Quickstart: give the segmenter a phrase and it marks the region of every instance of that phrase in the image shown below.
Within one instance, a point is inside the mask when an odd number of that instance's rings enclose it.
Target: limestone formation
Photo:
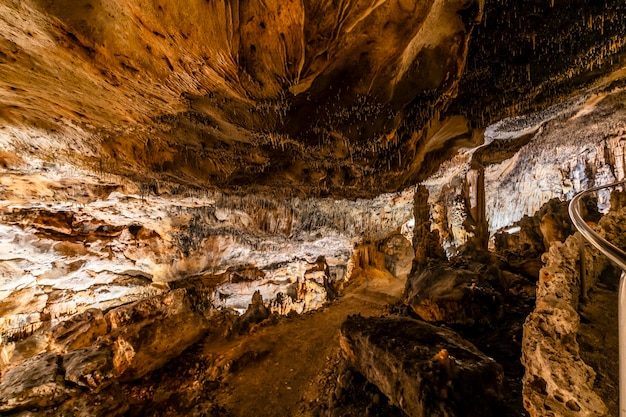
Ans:
[[[431,231],[431,224],[430,207],[428,203],[429,192],[425,186],[419,185],[416,189],[414,196],[414,213],[413,246],[415,254],[415,265],[413,272],[417,271],[426,265],[431,260],[441,259],[445,256],[442,249],[438,233]]]
[[[556,0],[525,3],[517,0],[289,0],[240,2],[236,0],[0,0],[0,413],[37,416],[228,415],[211,397],[225,375],[262,362],[271,349],[258,348],[232,355],[209,351],[215,344],[227,349],[258,336],[269,325],[299,320],[339,305],[327,320],[338,326],[351,309],[395,302],[406,277],[406,303],[385,309],[475,331],[509,325],[502,318],[503,301],[531,297],[527,279],[538,279],[536,311],[527,319],[524,342],[525,403],[532,415],[592,415],[604,412],[602,401],[593,392],[593,371],[579,360],[575,338],[579,306],[604,266],[595,253],[579,248],[565,220],[564,202],[580,190],[626,177],[626,116],[626,5],[623,0]],[[481,416],[496,412],[483,401],[500,399],[502,371],[495,363],[449,330],[407,318],[351,318],[343,325],[341,341],[348,362],[379,388],[363,412]],[[625,198],[601,194],[593,205],[602,213]],[[185,384],[160,384],[160,371],[185,373]],[[624,234],[619,221],[602,220],[605,235],[615,239]],[[303,360],[319,365],[328,352],[319,350]],[[316,336],[315,329],[298,329],[300,337]],[[488,254],[490,234],[495,238],[496,255]],[[365,286],[342,300],[342,294],[361,284]],[[539,274],[541,252],[547,264]],[[336,344],[336,333],[322,339]],[[290,393],[299,402],[305,392]]]
[[[414,251],[410,241],[401,234],[394,234],[383,240],[379,245],[379,249],[385,256],[385,268],[394,276],[398,278],[403,279],[407,277],[411,270],[414,257]]]
[[[161,367],[171,359],[179,355],[183,350],[199,340],[205,334],[208,324],[204,316],[194,311],[183,289],[178,289],[170,292],[162,296],[154,297],[136,302],[128,306],[120,307],[111,311],[104,316],[111,329],[106,337],[112,342],[114,370],[117,378],[122,381],[134,380],[153,370]]]
[[[63,367],[65,370],[65,379],[74,383],[80,386],[89,388],[95,390],[99,388],[114,376],[113,369],[113,355],[109,346],[103,345],[92,345],[90,347],[74,350],[66,354],[63,358]]]
[[[575,235],[568,238],[565,243],[555,242],[544,256],[545,266],[542,268],[537,286],[537,300],[534,312],[529,315],[524,325],[522,361],[526,369],[524,380],[524,405],[532,417],[547,416],[604,416],[608,411],[605,404],[594,390],[595,371],[581,360],[578,343],[576,339],[580,318],[577,309],[581,292],[580,285],[580,269],[578,265],[580,236]],[[605,264],[601,262],[595,265],[591,262],[592,269],[590,277],[597,276],[604,268]]]
[[[480,0],[353,2],[349,7],[317,0],[270,4],[193,1],[184,5],[166,0],[155,3],[113,0],[105,2],[56,2],[11,0],[2,4],[0,24],[4,119],[12,130],[7,136],[20,148],[41,149],[105,172],[123,173],[145,181],[144,193],[158,187],[159,181],[172,179],[197,186],[214,185],[233,191],[244,189],[288,193],[299,190],[308,194],[344,196],[372,196],[384,191],[396,191],[422,179],[459,148],[481,142],[473,128],[555,102],[603,73],[618,69],[623,53],[624,4],[615,0],[596,6],[585,1],[542,3],[526,8],[511,0],[493,2]],[[12,164],[20,158],[3,158]]]
[[[492,359],[484,355],[471,344],[461,338],[451,330],[433,326],[424,322],[408,318],[391,317],[379,318],[368,318],[351,315],[341,327],[341,341],[342,351],[348,362],[381,390],[389,399],[391,403],[399,407],[408,415],[417,417],[456,416],[490,416],[494,402],[502,395],[502,368]]]
[[[160,296],[149,298],[113,309],[105,314],[93,309],[58,325],[47,334],[51,351],[40,353],[34,351],[31,357],[25,358],[14,354],[6,358],[11,362],[3,366],[3,374],[0,383],[0,412],[43,409],[41,415],[50,415],[54,406],[72,415],[81,416],[123,413],[127,406],[125,397],[119,393],[119,382],[135,380],[161,367],[200,339],[208,330],[208,319],[193,309],[184,289],[177,289]]]
[[[252,325],[259,323],[269,317],[271,311],[263,304],[263,299],[259,291],[256,291],[253,295],[251,302],[244,314],[239,317],[236,323],[235,331],[242,334],[248,331]]]

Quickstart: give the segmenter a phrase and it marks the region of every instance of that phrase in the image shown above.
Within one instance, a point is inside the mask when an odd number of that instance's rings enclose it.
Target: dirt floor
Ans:
[[[386,397],[360,375],[344,367],[339,348],[339,328],[348,315],[377,316],[387,314],[411,314],[402,304],[405,281],[369,266],[344,288],[340,297],[319,310],[302,315],[274,316],[252,327],[249,334],[238,336],[227,336],[232,326],[232,317],[219,322],[206,338],[166,366],[143,379],[122,387],[132,403],[129,417],[150,416],[154,417],[209,416],[237,417],[241,416],[270,417],[276,416],[329,417],[367,416],[406,417],[402,411],[388,404]],[[481,326],[458,327],[454,329],[502,365],[505,372],[505,398],[493,408],[500,417],[528,416],[522,405],[521,382],[524,370],[520,362],[522,323],[535,304],[531,294],[506,297],[504,317],[497,323]]]
[[[384,314],[386,305],[400,301],[404,288],[404,282],[372,268],[366,271],[346,288],[344,296],[319,311],[291,318],[271,326],[262,328],[243,339],[225,355],[240,358],[245,355],[260,358],[225,377],[223,386],[216,398],[219,404],[228,410],[234,416],[286,416],[299,415],[304,404],[325,400],[319,398],[325,370],[335,359],[339,345],[339,328],[349,314],[369,316]],[[218,353],[221,347],[210,344],[205,347],[205,353]]]

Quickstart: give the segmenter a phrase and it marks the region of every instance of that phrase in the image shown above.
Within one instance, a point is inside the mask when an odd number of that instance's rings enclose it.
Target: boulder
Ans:
[[[106,334],[108,330],[108,326],[100,309],[90,308],[83,312],[75,315],[53,327],[49,332],[50,342],[49,350],[62,354],[71,350],[83,348],[91,345],[97,338]]]
[[[109,325],[111,331],[108,337],[113,350],[113,363],[116,375],[120,381],[130,381],[141,377],[151,371],[159,368],[173,358],[178,356],[188,347],[199,340],[206,332],[208,328],[207,319],[201,314],[193,309],[184,289],[177,289],[166,294],[152,297],[113,309],[105,315],[105,319]]]
[[[349,316],[341,326],[340,343],[343,354],[349,364],[361,373],[387,397],[391,403],[412,417],[467,416],[485,417],[493,415],[492,408],[502,395],[503,370],[501,366],[451,330],[434,326],[425,322],[405,317],[373,317]]]
[[[442,264],[436,264],[419,270],[407,279],[406,290],[407,301],[410,307],[423,319],[430,322],[441,322],[461,324],[473,324],[477,322],[491,322],[499,318],[502,313],[502,304],[501,295],[479,274],[468,270],[458,269]]]

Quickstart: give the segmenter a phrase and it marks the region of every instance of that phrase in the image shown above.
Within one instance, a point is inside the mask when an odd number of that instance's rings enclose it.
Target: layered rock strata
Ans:
[[[449,254],[455,254],[458,247],[474,239],[480,220],[477,216],[477,184],[471,165],[479,162],[484,166],[484,179],[485,215],[489,225],[489,234],[506,229],[510,233],[518,233],[512,226],[526,216],[532,217],[551,199],[568,200],[579,191],[626,178],[624,168],[624,147],[626,143],[626,115],[622,104],[626,96],[623,87],[613,85],[611,77],[591,93],[581,94],[568,101],[531,115],[507,119],[488,127],[485,133],[485,145],[477,148],[467,149],[450,161],[443,164],[438,172],[423,182],[428,189],[434,227],[443,239],[443,246]],[[608,210],[608,198],[602,196],[600,208],[604,213]]]
[[[332,286],[349,277],[355,245],[363,240],[380,241],[398,231],[411,217],[412,191],[368,200],[349,201],[292,199],[277,201],[256,197],[240,197],[194,191],[163,183],[157,188],[145,190],[121,178],[81,170],[74,167],[27,159],[7,152],[0,182],[0,333],[4,341],[18,340],[45,325],[53,324],[91,308],[106,309],[163,293],[172,288],[192,288],[203,303],[215,308],[245,311],[255,291],[259,291],[266,303],[273,303],[275,311],[286,314],[290,311],[305,312],[320,307],[333,291]],[[389,267],[400,258],[390,249]],[[400,248],[410,244],[404,236],[398,234]]]
[[[0,386],[0,413],[23,411],[36,416],[61,415],[123,415],[128,409],[128,401],[120,390],[120,383],[136,380],[167,363],[205,335],[209,327],[209,320],[194,308],[185,290],[178,289],[161,296],[152,297],[110,310],[105,314],[100,310],[90,310],[56,326],[46,333],[20,342],[13,351],[4,350]]]

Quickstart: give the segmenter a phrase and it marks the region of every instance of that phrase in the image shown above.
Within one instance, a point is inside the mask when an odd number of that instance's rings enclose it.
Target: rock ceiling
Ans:
[[[0,7],[0,145],[18,151],[69,159],[85,167],[127,175],[148,185],[163,180],[194,187],[215,187],[232,192],[276,192],[303,195],[362,197],[400,189],[424,178],[459,147],[481,143],[483,126],[501,118],[545,107],[624,65],[626,53],[626,6],[622,0],[537,0],[526,2],[511,0],[299,0],[250,2],[228,1],[114,0],[4,0]]]

